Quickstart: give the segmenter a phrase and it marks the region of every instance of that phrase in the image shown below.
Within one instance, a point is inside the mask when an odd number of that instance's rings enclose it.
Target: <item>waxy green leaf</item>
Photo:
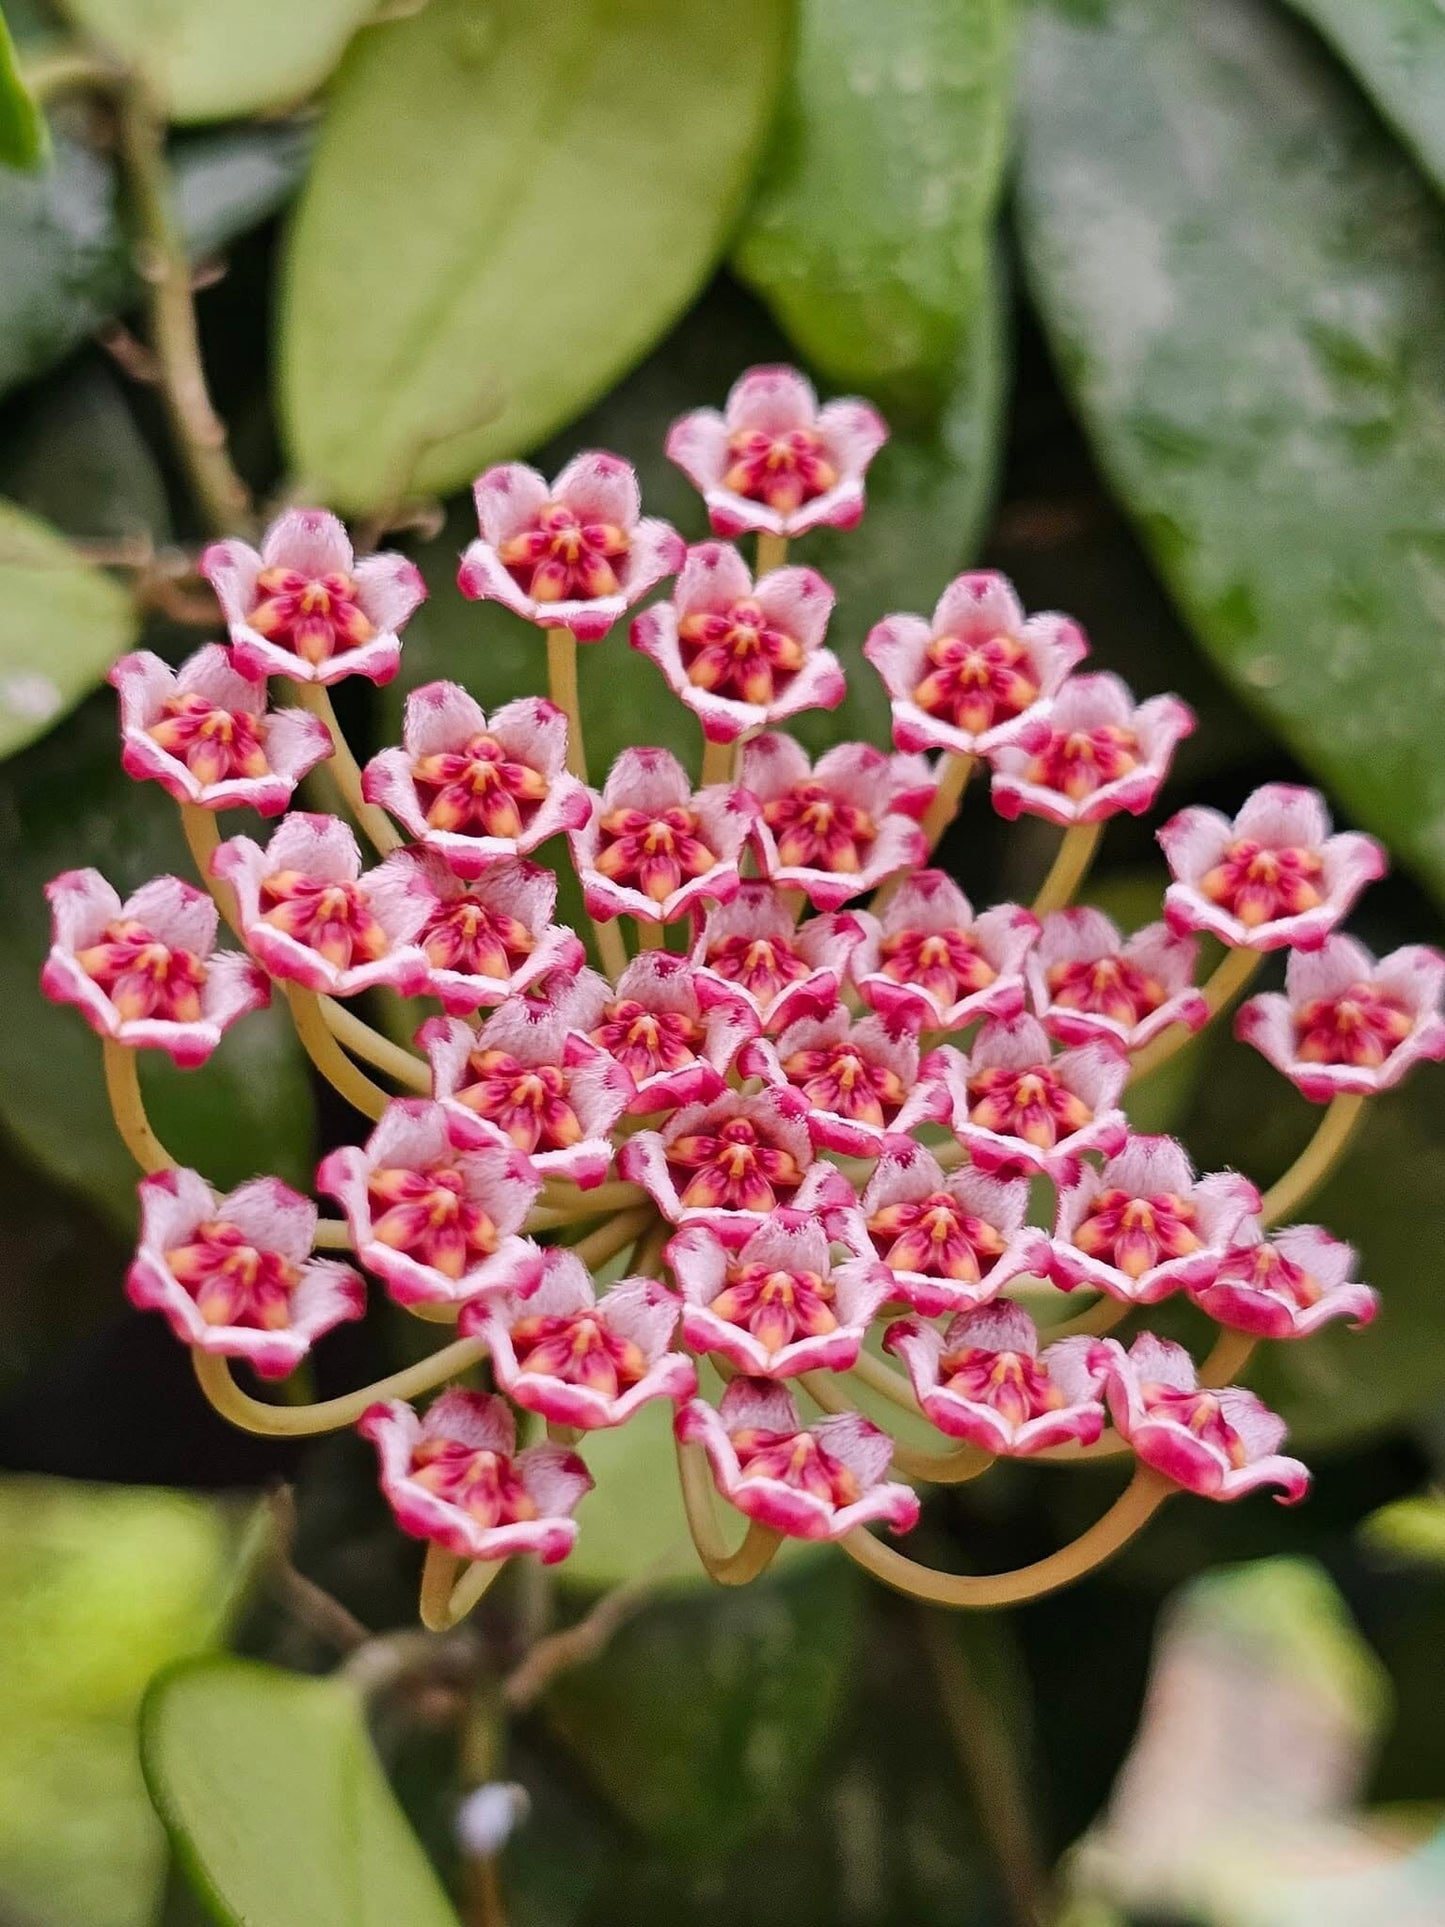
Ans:
[[[738,271],[764,296],[793,342],[832,382],[934,406],[952,392],[967,333],[988,284],[990,235],[1005,158],[1010,101],[1013,0],[803,0],[796,62],[762,184],[733,254]]]
[[[377,9],[371,0],[205,0],[61,0],[65,11],[92,37],[148,82],[170,118],[179,122],[206,122],[293,106],[315,91],[332,72],[353,32]]]
[[[508,0],[482,11],[470,0],[433,0],[411,17],[362,34],[342,64],[288,248],[283,304],[281,392],[293,463],[311,487],[349,511],[375,507],[406,491],[454,488],[487,462],[532,447],[606,389],[664,330],[706,277],[735,217],[769,123],[785,40],[786,0],[592,0],[590,5],[544,7]]]
[[[1239,689],[1361,821],[1445,892],[1445,652],[1439,640],[1445,581],[1445,215],[1305,30],[1255,0],[1179,6],[1172,0],[1101,0],[1069,14],[1042,7],[1030,18],[1021,185],[1023,235],[1032,286],[1099,455],[1204,646]]]
[[[222,1927],[457,1927],[457,1917],[390,1790],[367,1736],[360,1697],[344,1680],[302,1677],[244,1660],[215,1659],[179,1664],[161,1675],[146,1697],[141,1717],[141,1757],[147,1785],[186,1872]]]
[[[1440,187],[1445,185],[1445,12],[1435,0],[1289,0],[1289,4],[1308,19],[1336,50]]]
[[[16,49],[4,12],[0,8],[0,167],[27,170],[37,167],[47,156],[49,143],[45,120],[26,86],[20,71]]]
[[[120,222],[114,166],[109,160],[70,138],[56,141],[52,166],[35,178],[0,171],[0,334],[0,395],[42,374],[140,299],[141,287]],[[203,260],[279,209],[298,182],[309,146],[308,130],[289,125],[235,129],[178,141],[173,150],[177,210],[193,260]]]

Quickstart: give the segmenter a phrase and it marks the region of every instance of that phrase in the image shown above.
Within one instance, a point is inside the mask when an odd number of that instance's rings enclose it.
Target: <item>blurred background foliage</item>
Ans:
[[[108,1122],[93,1039],[38,996],[47,876],[93,862],[123,889],[184,859],[166,798],[120,774],[106,665],[138,641],[176,659],[199,641],[188,571],[203,533],[135,325],[148,273],[99,57],[156,103],[215,396],[246,479],[263,499],[308,494],[400,536],[431,584],[391,690],[341,692],[358,744],[394,740],[406,688],[445,673],[489,704],[539,684],[535,633],[454,591],[471,475],[489,459],[611,446],[638,463],[649,507],[699,537],[699,504],[660,452],[667,423],[759,359],[801,360],[824,388],[867,392],[894,421],[859,533],[805,546],[840,591],[834,635],[854,676],[845,710],[802,733],[886,737],[886,704],[857,652],[880,614],[924,607],[966,562],[1003,567],[1031,606],[1066,607],[1141,694],[1174,687],[1201,712],[1168,798],[1231,806],[1267,775],[1314,779],[1399,861],[1357,922],[1376,949],[1440,932],[1445,869],[1445,15],[1418,0],[389,0],[9,0],[0,59],[0,1200],[0,1634],[7,1715],[0,1747],[0,1922],[29,1927],[495,1920],[455,1845],[455,1800],[480,1780],[519,1781],[532,1809],[502,1859],[508,1918],[524,1927],[611,1927],[655,1917],[816,1927],[1043,1920],[1063,1894],[1071,1927],[1188,1919],[1253,1926],[1445,1919],[1439,1654],[1445,1635],[1444,1127],[1438,1073],[1377,1104],[1359,1150],[1317,1203],[1385,1297],[1374,1329],[1271,1350],[1255,1377],[1319,1469],[1307,1507],[1172,1508],[1119,1563],[1065,1594],[986,1621],[941,1624],[870,1588],[828,1553],[796,1553],[743,1596],[713,1595],[688,1565],[663,1425],[601,1439],[580,1551],[555,1584],[514,1572],[468,1631],[421,1651],[411,1632],[417,1554],[395,1535],[356,1441],[272,1448],[227,1431],[202,1404],[170,1336],[121,1305],[134,1176]],[[356,1122],[312,1081],[283,1023],[252,1019],[199,1078],[156,1072],[146,1087],[162,1137],[222,1182],[264,1167],[296,1180]],[[1213,1039],[1139,1094],[1150,1123],[1268,1182],[1307,1137],[1309,1109],[1250,1053]],[[999,1469],[930,1508],[927,1555],[987,1570],[1036,1558],[1100,1510],[1109,1475]],[[582,655],[589,742],[599,763],[639,739],[693,751],[692,726],[622,639]],[[1027,893],[1049,857],[1048,833],[968,808],[943,853],[976,900]],[[1148,825],[1114,828],[1090,894],[1141,923],[1163,880]],[[321,1390],[355,1385],[396,1363],[409,1337],[381,1304],[322,1348]],[[529,1675],[528,1639],[581,1619],[581,1663]],[[131,1740],[141,1689],[160,1665],[224,1645],[244,1658],[189,1659],[153,1689],[142,1723],[151,1818]],[[295,1500],[246,1520],[256,1493],[284,1478]],[[357,1694],[394,1795],[370,1763]]]

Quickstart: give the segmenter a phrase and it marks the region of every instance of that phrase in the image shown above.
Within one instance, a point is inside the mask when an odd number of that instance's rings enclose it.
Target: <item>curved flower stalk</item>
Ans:
[[[402,738],[359,769],[319,686],[344,674],[389,677],[422,586],[400,557],[356,557],[326,511],[290,510],[254,549],[228,542],[206,554],[231,635],[175,672],[143,655],[117,665],[125,766],[173,795],[213,897],[163,877],[124,899],[93,871],[58,877],[45,988],[98,1030],[116,1123],[142,1170],[142,1235],[128,1290],[170,1322],[215,1407],[250,1432],[295,1437],[361,1424],[401,1528],[428,1541],[420,1610],[428,1627],[452,1624],[512,1556],[562,1559],[586,1524],[588,1438],[658,1399],[674,1403],[681,1490],[700,1560],[720,1584],[756,1578],[787,1536],[830,1540],[895,1589],[960,1608],[1011,1603],[1063,1585],[1122,1549],[1172,1491],[1232,1500],[1268,1483],[1301,1498],[1309,1474],[1280,1451],[1284,1424],[1237,1384],[1255,1345],[1376,1314],[1349,1247],[1295,1216],[1340,1157],[1371,1096],[1445,1049],[1445,962],[1417,946],[1378,961],[1336,928],[1383,859],[1369,838],[1333,831],[1320,797],[1270,784],[1229,818],[1185,809],[1160,832],[1173,875],[1160,920],[1131,933],[1069,902],[1108,815],[1149,807],[1191,719],[1174,697],[1136,701],[1112,676],[1073,676],[1087,643],[1067,616],[1027,616],[1001,576],[975,571],[946,586],[932,618],[889,617],[868,638],[893,718],[894,750],[840,742],[813,761],[778,725],[843,693],[825,637],[833,590],[785,548],[813,526],[853,524],[884,429],[864,403],[819,404],[801,375],[765,368],[676,427],[669,452],[703,489],[718,533],[757,532],[755,566],[717,542],[692,550],[642,512],[635,475],[615,455],[578,456],[552,484],[516,463],[483,476],[462,585],[532,620],[548,689],[486,712],[455,682],[412,692]],[[156,1045],[194,1067],[275,982],[319,1073],[376,1128],[324,1157],[314,1187],[343,1207],[340,1221],[265,1176],[222,1196],[159,1141],[146,1116],[135,1050]],[[1328,1102],[1309,1146],[1262,1198],[1245,1174],[1196,1175],[1182,1144],[1130,1134],[1126,1087],[1222,1010],[1269,949],[1289,949],[1285,988],[1244,1006],[1238,1030],[1309,1097]],[[912,1527],[922,1485],[980,1476],[1001,1456],[1061,1468],[1084,1453],[1133,1456],[1129,1488],[1077,1541],[1012,1574],[932,1573],[865,1529]],[[700,726],[693,760],[641,744],[590,790],[574,657],[678,567],[679,582],[635,619],[632,636]],[[364,1271],[400,1306],[461,1335],[374,1385],[312,1405],[255,1398],[233,1373],[286,1374],[332,1326],[361,1312]],[[975,907],[929,856],[982,760],[995,808],[1064,825],[1063,844],[1033,906]],[[321,761],[382,862],[370,864],[343,816],[287,813],[264,844],[213,828],[229,807],[287,808],[297,776]],[[335,1000],[374,988],[442,1002],[414,1013],[419,1056]],[[1167,1295],[1217,1335],[1203,1360],[1145,1330],[1101,1338]],[[901,1447],[858,1409],[855,1391],[935,1425],[948,1450]],[[568,853],[594,917],[595,957],[557,917],[559,853]],[[517,1450],[514,1407],[581,1438]],[[1082,1315],[1048,1320],[1056,1286],[1098,1294]],[[1199,932],[1225,943],[1224,960],[1196,984]],[[251,955],[215,951],[218,905]],[[488,1359],[494,1394],[455,1383]],[[805,1424],[794,1389],[825,1415]]]

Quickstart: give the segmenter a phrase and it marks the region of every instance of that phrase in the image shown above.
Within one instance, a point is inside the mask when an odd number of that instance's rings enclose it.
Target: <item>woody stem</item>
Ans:
[[[1088,873],[1102,834],[1102,825],[1098,823],[1074,824],[1064,835],[1052,865],[1031,907],[1035,915],[1041,916],[1067,906]]]
[[[1038,1597],[1078,1580],[1121,1550],[1142,1528],[1176,1487],[1152,1469],[1140,1466],[1119,1500],[1075,1542],[1041,1561],[1009,1573],[994,1575],[958,1575],[932,1571],[879,1542],[860,1526],[847,1534],[839,1543],[848,1556],[894,1590],[930,1603],[957,1608],[986,1608],[1010,1605]]]
[[[768,1568],[780,1547],[782,1534],[751,1519],[745,1536],[736,1551],[729,1552],[715,1513],[713,1486],[707,1460],[700,1446],[678,1440],[677,1459],[680,1483],[690,1534],[703,1567],[716,1584],[734,1586],[749,1583]]]
[[[285,984],[283,988],[299,1040],[314,1065],[344,1100],[373,1121],[379,1119],[390,1101],[388,1094],[357,1068],[339,1045],[327,1024],[319,995],[296,984]]]
[[[341,730],[327,689],[321,684],[307,682],[295,684],[296,702],[326,724],[332,740],[332,754],[325,766],[355,820],[383,858],[403,846],[404,840],[384,811],[365,801],[362,786],[362,772]]]
[[[196,1377],[206,1398],[221,1415],[246,1432],[270,1436],[309,1436],[352,1426],[373,1403],[389,1399],[410,1399],[461,1374],[485,1356],[485,1344],[470,1339],[457,1341],[429,1357],[357,1391],[332,1399],[304,1405],[272,1405],[251,1397],[236,1386],[228,1359],[193,1348],[192,1357]]]
[[[576,636],[567,628],[551,627],[546,630],[549,693],[552,701],[566,716],[568,725],[566,762],[569,772],[585,783],[587,767],[578,686]]]
[[[104,1071],[107,1094],[119,1135],[140,1168],[149,1175],[176,1168],[176,1163],[155,1135],[148,1121],[138,1080],[137,1051],[108,1038],[103,1040]]]
[[[504,1560],[468,1562],[459,1579],[457,1575],[464,1562],[434,1541],[428,1543],[421,1584],[419,1615],[424,1627],[430,1632],[443,1632],[456,1625],[472,1611],[509,1562]]]
[[[1266,1226],[1274,1225],[1292,1216],[1329,1174],[1343,1153],[1364,1115],[1366,1098],[1357,1094],[1340,1094],[1330,1102],[1312,1138],[1295,1162],[1265,1194],[1260,1217]]]
[[[1248,949],[1230,949],[1200,989],[1210,1020],[1229,1005],[1248,985],[1264,961],[1264,953]],[[1129,1081],[1136,1081],[1170,1058],[1198,1033],[1185,1025],[1173,1025],[1133,1057]]]

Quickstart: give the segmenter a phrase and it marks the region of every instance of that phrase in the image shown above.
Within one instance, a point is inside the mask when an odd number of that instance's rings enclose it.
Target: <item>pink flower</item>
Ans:
[[[893,1274],[895,1294],[925,1316],[971,1310],[992,1301],[1015,1278],[1035,1272],[1047,1256],[1047,1238],[1026,1223],[1029,1187],[1024,1179],[1003,1180],[967,1166],[945,1175],[931,1152],[909,1138],[890,1139],[863,1193],[860,1208],[872,1249]]]
[[[1440,1009],[1445,979],[1445,957],[1425,946],[1405,946],[1378,961],[1355,939],[1336,933],[1314,952],[1295,951],[1287,961],[1285,994],[1260,994],[1241,1008],[1234,1024],[1237,1037],[1254,1045],[1312,1101],[1325,1103],[1339,1093],[1372,1094],[1395,1086],[1416,1061],[1445,1059],[1445,1022]]]
[[[569,1025],[608,1055],[629,1080],[632,1094],[626,1109],[635,1116],[710,1100],[721,1093],[742,1043],[756,1032],[756,1018],[741,998],[720,998],[705,1008],[698,995],[694,969],[689,959],[662,951],[643,951],[635,957],[614,986],[596,972],[584,969],[559,998],[557,1007]]]
[[[1184,1347],[1142,1332],[1127,1352],[1116,1340],[1104,1339],[1096,1348],[1096,1362],[1105,1375],[1110,1416],[1139,1459],[1189,1491],[1219,1500],[1231,1500],[1266,1484],[1281,1487],[1280,1503],[1298,1503],[1309,1489],[1310,1472],[1299,1460],[1277,1455],[1286,1433],[1284,1421],[1268,1410],[1254,1394],[1242,1388],[1199,1389],[1196,1367]]]
[[[870,405],[858,399],[837,399],[820,408],[812,385],[796,370],[783,366],[759,366],[746,371],[732,386],[723,413],[705,407],[675,421],[666,440],[666,453],[703,494],[714,533],[729,537],[756,530],[792,538],[820,525],[852,529],[863,514],[865,470],[889,434],[884,421]]]
[[[1104,1415],[1094,1341],[1085,1336],[1064,1339],[1039,1353],[1039,1335],[1031,1317],[1017,1304],[1002,1302],[954,1317],[944,1333],[914,1317],[891,1325],[883,1346],[903,1359],[923,1412],[938,1429],[992,1454],[1022,1457],[1071,1442],[1091,1445],[1102,1433]]]
[[[1131,1136],[1121,1153],[1102,1167],[1084,1166],[1076,1183],[1060,1192],[1048,1270],[1062,1290],[1091,1285],[1126,1303],[1152,1304],[1178,1290],[1202,1287],[1213,1279],[1229,1246],[1260,1207],[1259,1192],[1236,1173],[1224,1172],[1196,1179],[1187,1153],[1172,1137]]]
[[[613,1156],[609,1133],[631,1098],[631,1079],[604,1052],[573,1033],[556,1009],[517,997],[500,1006],[479,1031],[460,1018],[434,1017],[421,1026],[417,1040],[427,1052],[433,1075],[433,1094],[447,1110],[453,1142],[466,1147],[511,1146],[526,1155],[539,1174],[570,1179],[582,1188],[592,1188],[604,1180]]]
[[[1127,1120],[1117,1104],[1128,1076],[1128,1058],[1115,1043],[1101,1038],[1054,1057],[1047,1033],[1034,1017],[1022,1016],[1010,1021],[986,1021],[967,1055],[947,1045],[938,1053],[953,1101],[953,1129],[979,1169],[1011,1175],[1048,1175],[1060,1186],[1076,1182],[1081,1152],[1117,1153],[1127,1136]]]
[[[407,697],[402,747],[383,750],[367,765],[362,782],[366,799],[389,810],[410,834],[438,851],[457,875],[471,879],[502,858],[527,854],[559,832],[580,828],[591,812],[586,787],[566,770],[567,726],[565,714],[545,699],[523,698],[505,705],[490,720],[461,685],[433,681]]]
[[[1133,1052],[1176,1023],[1197,1031],[1208,1019],[1208,1007],[1194,983],[1198,946],[1194,938],[1172,933],[1163,922],[1145,926],[1125,941],[1114,922],[1093,907],[1074,907],[1046,916],[1039,941],[1025,965],[1034,1007],[1048,1032],[1066,1044],[1084,1044],[1102,1036]]]
[[[219,846],[212,861],[213,874],[232,885],[246,945],[272,976],[341,998],[385,984],[407,997],[420,993],[427,986],[427,961],[417,942],[429,909],[427,895],[392,861],[362,876],[360,851],[352,831],[337,817],[296,811],[282,820],[264,849],[246,836],[237,837]]]
[[[504,1398],[452,1388],[441,1394],[421,1419],[411,1406],[396,1401],[372,1405],[359,1421],[358,1430],[377,1447],[381,1485],[401,1528],[411,1536],[434,1541],[463,1559],[493,1561],[533,1553],[546,1565],[562,1560],[574,1545],[578,1529],[570,1514],[594,1482],[577,1453],[548,1443],[517,1452],[513,1416]]]
[[[423,988],[439,998],[448,1013],[461,1014],[497,1004],[540,986],[553,972],[576,973],[585,959],[585,949],[571,929],[553,922],[558,887],[555,872],[524,860],[505,859],[489,866],[475,882],[459,879],[437,853],[422,848],[397,851],[376,872],[395,892],[420,896],[425,906],[416,939],[426,965]]]
[[[752,800],[744,790],[720,784],[692,793],[689,777],[675,757],[662,748],[640,747],[621,752],[585,825],[569,833],[572,856],[590,915],[605,920],[626,914],[650,923],[670,923],[709,902],[727,902],[738,892],[738,859],[754,819]]]
[[[623,1177],[642,1186],[671,1224],[708,1224],[729,1247],[743,1244],[763,1220],[784,1205],[811,1212],[832,1205],[852,1205],[854,1195],[835,1165],[815,1161],[804,1117],[805,1105],[794,1094],[765,1091],[750,1097],[729,1090],[708,1104],[689,1105],[676,1113],[660,1131],[639,1131],[620,1148],[616,1164]]]
[[[1024,963],[1040,929],[1032,913],[1013,905],[1000,905],[975,918],[969,900],[942,870],[922,870],[905,879],[882,912],[880,922],[855,952],[850,973],[865,1000],[885,1016],[920,1028],[956,1031],[981,1016],[1014,1017],[1024,1006]]]
[[[737,1064],[743,1077],[759,1076],[772,1088],[795,1091],[807,1102],[807,1125],[815,1147],[861,1157],[877,1156],[890,1132],[905,1134],[923,1121],[946,1122],[950,1114],[949,1098],[931,1057],[921,1064],[916,1035],[896,1022],[874,1015],[857,1022],[841,1004],[824,1017],[799,1018],[772,1040],[758,1038],[743,1047]]]
[[[1007,745],[1035,751],[1047,745],[1050,708],[1068,673],[1089,651],[1080,627],[1060,614],[1026,616],[1008,580],[992,571],[960,574],[943,592],[930,623],[917,615],[891,615],[873,626],[863,650],[880,674],[892,703],[894,740],[901,750],[943,749],[959,755],[990,755]]]
[[[854,1528],[878,1520],[896,1532],[908,1531],[918,1521],[918,1496],[906,1485],[884,1482],[893,1454],[893,1440],[859,1414],[830,1417],[804,1429],[791,1395],[780,1382],[738,1377],[729,1385],[717,1410],[698,1398],[678,1410],[675,1425],[678,1439],[703,1446],[719,1491],[739,1512],[791,1537],[816,1540],[839,1539]]]
[[[174,877],[155,878],[123,901],[96,869],[63,872],[45,887],[52,912],[52,944],[41,974],[41,988],[53,1002],[74,1004],[97,1034],[129,1047],[164,1049],[181,1068],[196,1068],[210,1057],[224,1032],[236,1019],[269,1002],[269,984],[253,963],[239,953],[214,951],[219,917],[211,897]]]
[[[851,957],[875,924],[868,912],[854,911],[814,917],[799,925],[799,905],[789,903],[781,890],[765,880],[744,880],[732,904],[711,910],[692,954],[698,995],[703,1004],[744,1002],[761,1025],[775,1032],[802,1016],[825,1014],[835,1003]]]
[[[669,602],[658,603],[634,619],[629,640],[661,669],[672,692],[697,714],[708,739],[725,743],[808,709],[835,709],[846,694],[845,677],[834,653],[822,645],[834,599],[832,588],[812,569],[786,566],[761,577],[756,584],[735,547],[710,542],[690,549]]]
[[[213,810],[249,807],[268,817],[284,812],[301,777],[333,752],[326,723],[296,707],[267,711],[265,689],[237,672],[223,646],[210,643],[174,671],[155,654],[142,651],[122,657],[108,675],[119,694],[124,767],[136,780],[156,779],[175,800]]]
[[[1157,833],[1174,878],[1165,896],[1165,914],[1173,930],[1206,930],[1230,946],[1266,951],[1288,946],[1316,950],[1349,911],[1362,886],[1385,873],[1385,854],[1373,839],[1357,833],[1331,834],[1330,818],[1318,792],[1279,783],[1262,786],[1250,796],[1233,822],[1214,810],[1196,807],[1182,810]]]
[[[1267,1339],[1305,1337],[1333,1318],[1349,1317],[1357,1328],[1370,1323],[1379,1308],[1378,1294],[1352,1278],[1357,1256],[1352,1248],[1315,1225],[1291,1225],[1266,1238],[1257,1223],[1244,1224],[1208,1286],[1190,1293],[1198,1307],[1219,1323]]]
[[[842,744],[825,753],[812,768],[802,747],[793,738],[769,732],[753,739],[744,748],[739,780],[762,804],[753,834],[762,870],[778,887],[803,890],[816,908],[831,911],[874,887],[896,871],[917,866],[926,859],[927,845],[915,821],[896,805],[900,786],[888,757],[867,743]]]
[[[590,452],[574,456],[550,486],[538,471],[518,462],[494,466],[475,481],[473,490],[481,536],[465,552],[457,581],[469,598],[496,600],[537,625],[570,629],[580,643],[600,640],[633,603],[682,563],[684,544],[666,522],[640,516],[640,491],[633,467],[613,454]]]
[[[358,1275],[346,1264],[310,1256],[318,1214],[315,1205],[275,1178],[255,1178],[226,1196],[218,1196],[197,1172],[174,1168],[143,1179],[138,1186],[141,1208],[141,1240],[126,1280],[127,1295],[138,1308],[162,1311],[179,1341],[205,1352],[244,1359],[263,1377],[280,1378],[292,1372],[316,1340],[338,1324],[364,1315],[364,1288]]]
[[[203,552],[199,566],[221,603],[239,670],[257,681],[276,674],[294,681],[330,684],[357,673],[380,685],[393,679],[400,663],[400,629],[427,594],[424,581],[415,566],[397,553],[382,552],[357,561],[342,523],[326,510],[297,508],[286,511],[268,529],[259,552],[237,539],[214,543]]]
[[[317,1188],[341,1204],[359,1262],[383,1279],[392,1298],[401,1305],[462,1302],[485,1291],[527,1295],[540,1279],[543,1254],[519,1234],[542,1183],[522,1153],[502,1147],[463,1151],[454,1145],[443,1105],[418,1098],[391,1101],[363,1148],[346,1145],[328,1154],[317,1171]]]
[[[667,1256],[683,1298],[683,1339],[695,1352],[719,1354],[743,1373],[757,1378],[784,1378],[815,1370],[847,1372],[856,1364],[869,1323],[893,1290],[892,1274],[859,1241],[845,1213],[832,1218],[783,1208],[762,1223],[739,1249],[731,1250],[706,1226],[694,1225],[679,1231],[668,1246]],[[861,1246],[835,1264],[833,1245],[850,1239]]]
[[[1048,736],[1038,749],[1004,745],[993,751],[992,799],[998,812],[1011,820],[1024,812],[1062,825],[1100,822],[1124,810],[1137,816],[1150,809],[1168,772],[1175,748],[1196,727],[1193,712],[1176,696],[1157,696],[1137,705],[1125,684],[1111,673],[1071,676],[1057,692],[1050,711]]]
[[[655,1279],[631,1278],[612,1285],[599,1300],[586,1266],[565,1248],[548,1250],[541,1283],[527,1299],[489,1298],[463,1308],[458,1330],[487,1344],[496,1381],[513,1402],[556,1423],[590,1430],[621,1425],[649,1400],[690,1398],[697,1390],[696,1368],[685,1354],[667,1350],[678,1321],[677,1298]]]

